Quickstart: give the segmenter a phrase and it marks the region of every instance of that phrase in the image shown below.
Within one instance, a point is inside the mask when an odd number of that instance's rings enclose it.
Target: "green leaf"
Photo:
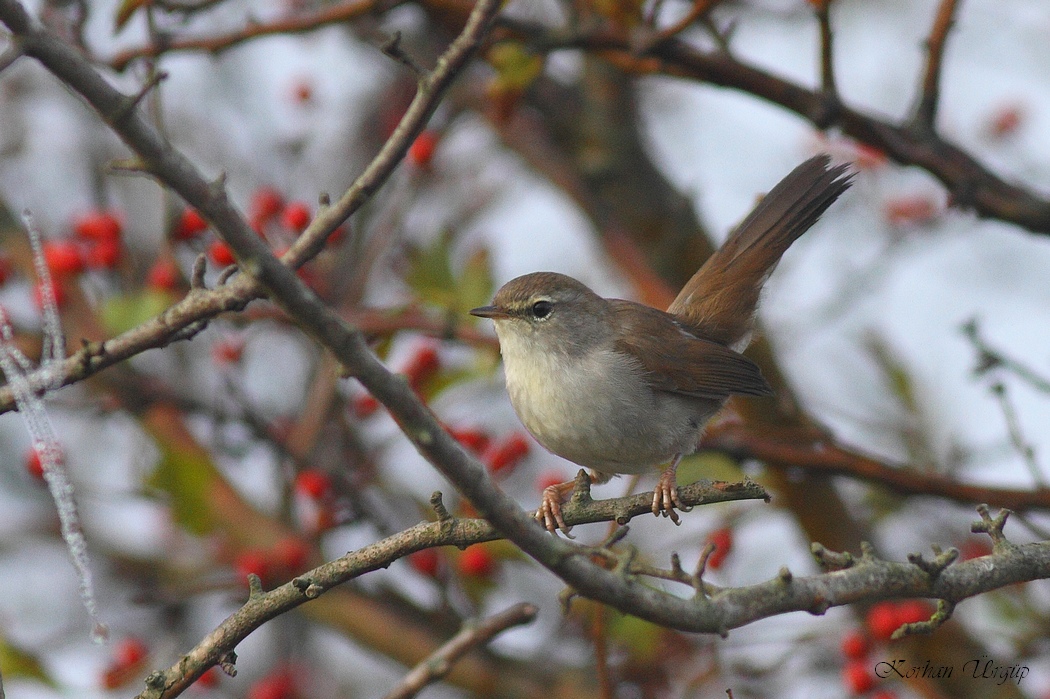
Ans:
[[[419,299],[428,304],[443,308],[458,317],[470,309],[488,303],[494,286],[488,251],[481,247],[473,251],[467,257],[458,273],[454,271],[453,260],[452,237],[446,234],[437,237],[429,246],[412,248],[408,254],[410,268],[404,278]]]
[[[159,464],[146,483],[168,494],[175,520],[193,534],[202,535],[210,532],[217,526],[206,498],[220,477],[210,460],[204,454],[180,450],[169,444],[160,444],[162,455]]]
[[[159,315],[172,304],[173,298],[169,293],[150,290],[112,297],[104,302],[100,310],[100,317],[107,331],[114,335],[119,334],[139,325]]]
[[[4,678],[10,679],[17,678],[26,678],[40,681],[50,686],[56,686],[55,682],[47,673],[37,657],[18,648],[5,639],[0,638],[0,672]]]
[[[406,281],[419,298],[428,303],[448,308],[452,306],[455,296],[456,281],[452,271],[450,260],[451,252],[451,236],[441,235],[429,246],[411,248],[408,253],[410,268],[405,277]]]

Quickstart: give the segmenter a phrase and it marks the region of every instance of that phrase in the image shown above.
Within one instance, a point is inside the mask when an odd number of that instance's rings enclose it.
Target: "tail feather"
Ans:
[[[808,160],[797,167],[772,189],[689,281],[667,310],[702,333],[704,337],[728,346],[736,344],[750,332],[762,286],[788,247],[812,226],[834,201],[851,186],[853,174],[848,172],[848,165],[830,166],[830,156],[820,155]]]

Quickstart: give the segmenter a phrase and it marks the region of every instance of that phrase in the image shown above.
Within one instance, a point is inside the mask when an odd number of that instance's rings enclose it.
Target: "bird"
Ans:
[[[652,512],[680,523],[676,510],[687,511],[678,494],[676,472],[681,458],[695,451],[706,425],[732,395],[767,396],[773,392],[757,365],[741,353],[749,342],[763,285],[787,249],[853,184],[848,164],[832,166],[829,155],[817,155],[800,164],[771,189],[684,286],[666,311],[623,299],[603,298],[575,278],[555,272],[533,272],[510,280],[497,291],[490,305],[470,310],[472,315],[493,320],[499,343],[510,402],[527,431],[547,450],[592,471],[592,481],[603,484],[616,474],[638,474],[666,463],[653,494]],[[568,482],[546,487],[536,517],[547,530],[570,535],[560,509],[575,484]]]

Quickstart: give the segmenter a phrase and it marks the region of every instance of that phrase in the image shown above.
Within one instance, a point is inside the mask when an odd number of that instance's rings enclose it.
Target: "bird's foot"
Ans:
[[[676,508],[684,512],[690,511],[693,506],[685,506],[680,499],[676,478],[677,467],[681,459],[681,455],[676,455],[672,462],[661,475],[654,491],[652,506],[653,515],[669,517],[677,526],[681,524]]]
[[[553,485],[545,488],[542,494],[541,504],[534,516],[550,532],[555,535],[559,529],[567,538],[575,538],[570,533],[570,527],[566,525],[562,513],[562,504],[575,488],[575,481],[570,481]]]

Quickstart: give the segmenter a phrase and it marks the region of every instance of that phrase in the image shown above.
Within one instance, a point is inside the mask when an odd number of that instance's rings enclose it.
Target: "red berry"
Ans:
[[[217,265],[224,267],[234,263],[236,259],[232,251],[226,243],[217,239],[212,241],[208,248],[207,253],[210,259]]]
[[[483,430],[475,428],[449,428],[449,434],[467,449],[477,455],[481,454],[490,443],[490,438]]]
[[[275,189],[271,187],[261,187],[253,194],[249,210],[249,217],[254,221],[264,224],[279,214],[284,207],[284,201],[282,195]]]
[[[34,284],[33,297],[34,303],[38,310],[43,310],[45,306],[45,283],[38,281]],[[59,284],[51,284],[51,290],[56,306],[60,307],[64,305],[66,298],[66,293],[63,287]]]
[[[112,212],[95,210],[79,216],[74,220],[73,229],[76,236],[84,239],[98,242],[119,240],[122,233],[122,223]]]
[[[74,243],[70,241],[45,241],[42,246],[44,261],[52,276],[60,277],[78,274],[85,269],[85,260],[80,248]]]
[[[125,668],[135,665],[144,659],[148,653],[148,649],[144,641],[134,636],[125,638],[118,643],[114,649],[114,663],[119,666]]]
[[[182,213],[178,222],[174,230],[174,239],[180,241],[190,240],[195,238],[208,229],[208,223],[196,209],[185,209]]]
[[[178,288],[181,276],[178,266],[174,260],[170,258],[161,258],[150,269],[147,274],[146,283],[149,288],[158,291],[174,291]]]
[[[537,478],[536,485],[538,491],[542,492],[548,487],[559,485],[564,482],[567,482],[565,476],[559,472],[553,471],[546,471]]]
[[[257,549],[247,549],[238,553],[234,559],[234,568],[239,579],[246,579],[249,574],[254,574],[261,578],[265,578],[269,572],[270,564],[269,558],[264,551]]]
[[[302,79],[293,84],[292,96],[293,100],[300,105],[304,105],[313,101],[313,85],[308,79]]]
[[[921,600],[906,600],[897,604],[897,619],[898,625],[927,621],[931,618],[932,611],[927,603]]]
[[[477,578],[489,578],[494,574],[496,567],[496,561],[488,549],[478,543],[468,547],[458,558],[457,565],[459,572],[466,577]]]
[[[332,489],[332,482],[330,477],[325,473],[316,469],[307,469],[297,473],[294,486],[296,491],[313,499],[320,499],[328,495]]]
[[[992,116],[987,128],[988,133],[992,138],[999,139],[1006,137],[1017,132],[1022,125],[1026,116],[1024,108],[1017,104],[1003,106],[996,112]]]
[[[439,140],[437,132],[428,129],[421,132],[416,138],[410,147],[408,153],[409,161],[414,165],[421,168],[427,167],[431,164],[435,150]]]
[[[25,461],[25,467],[27,471],[34,479],[44,481],[44,470],[43,461],[40,453],[35,447],[31,447],[26,454]]]
[[[864,143],[857,143],[854,163],[858,170],[875,170],[881,168],[889,161],[884,151]]]
[[[871,637],[878,641],[883,642],[890,640],[893,633],[899,626],[897,607],[896,603],[888,601],[883,601],[877,603],[870,608],[866,616],[866,623]]]
[[[205,671],[193,684],[203,689],[208,689],[217,686],[220,674],[217,668],[213,667]]]
[[[933,219],[937,213],[937,207],[934,201],[929,197],[920,195],[902,196],[888,200],[884,206],[884,216],[889,223],[894,226],[915,225],[925,223]]]
[[[379,401],[370,394],[360,394],[353,399],[351,407],[354,415],[359,418],[365,418],[374,414],[380,406]]]
[[[727,527],[722,527],[711,532],[707,540],[715,546],[714,550],[707,560],[707,568],[714,570],[718,570],[724,563],[733,546],[733,533],[731,529]]]
[[[122,246],[119,239],[112,239],[110,240],[102,240],[95,242],[88,247],[85,254],[85,263],[88,268],[95,269],[115,269],[119,263],[122,256]]]
[[[868,667],[868,663],[864,661],[851,661],[845,667],[843,671],[843,683],[852,694],[863,694],[871,690],[875,685],[875,678]]]
[[[438,553],[435,549],[430,548],[414,552],[407,557],[408,563],[418,572],[428,577],[435,578],[437,577],[440,565],[440,557]]]
[[[280,568],[288,572],[297,573],[304,570],[310,554],[307,544],[301,539],[295,536],[287,536],[277,541],[273,549],[273,557]]]
[[[433,376],[440,367],[440,359],[436,348],[430,345],[424,345],[414,353],[401,373],[405,374],[411,387],[418,390],[427,380]]]
[[[297,233],[301,232],[307,227],[311,220],[312,216],[309,208],[305,203],[298,201],[294,201],[287,204],[284,208],[281,217],[281,222],[283,226]]]
[[[243,355],[244,347],[244,341],[239,338],[227,338],[216,342],[212,348],[212,359],[218,364],[232,364],[240,361]]]
[[[510,471],[521,462],[530,450],[530,443],[522,432],[515,432],[502,439],[491,444],[484,452],[480,458],[490,472],[495,474],[505,470]]]
[[[255,682],[247,692],[246,699],[292,699],[295,695],[293,678],[287,670],[278,670]]]
[[[841,650],[844,657],[850,660],[863,660],[867,655],[871,646],[869,637],[860,631],[855,630],[850,632],[842,639],[841,646]]]
[[[969,539],[960,546],[961,559],[964,561],[989,555],[993,552],[990,542],[986,539]]]

